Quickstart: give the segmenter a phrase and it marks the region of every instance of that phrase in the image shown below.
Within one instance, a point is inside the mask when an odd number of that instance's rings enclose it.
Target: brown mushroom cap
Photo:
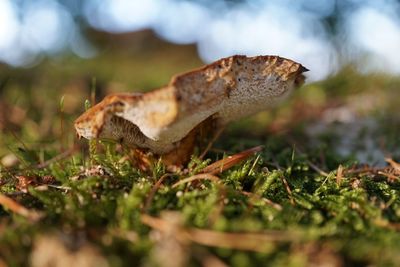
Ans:
[[[94,138],[104,138],[122,142],[129,146],[142,148],[161,155],[169,152],[178,146],[185,137],[204,121],[211,118],[216,125],[222,126],[230,122],[269,108],[278,103],[291,93],[293,89],[301,85],[305,79],[302,73],[308,70],[302,65],[291,60],[275,56],[263,56],[249,57],[237,55],[222,59],[198,69],[173,77],[168,85],[145,94],[127,93],[109,95],[102,101],[88,110],[75,121],[75,125],[78,135],[89,139]]]

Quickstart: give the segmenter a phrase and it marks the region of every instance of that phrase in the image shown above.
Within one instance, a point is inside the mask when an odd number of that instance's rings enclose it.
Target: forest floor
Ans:
[[[194,154],[186,170],[169,173],[161,163],[155,163],[149,171],[139,171],[127,155],[126,149],[117,144],[88,142],[76,139],[72,122],[84,109],[84,99],[100,99],[108,93],[119,91],[148,90],[166,83],[173,74],[201,65],[192,48],[162,46],[145,53],[134,50],[119,54],[111,49],[94,60],[63,59],[49,60],[31,69],[12,70],[2,66],[0,85],[0,159],[0,266],[43,266],[50,262],[62,267],[78,263],[82,266],[383,266],[397,266],[400,259],[400,145],[400,78],[386,75],[361,75],[349,67],[324,81],[305,85],[281,106],[230,125],[202,161]],[[221,172],[203,173],[205,167],[220,159],[260,145],[262,149],[252,156]],[[95,90],[96,98],[90,95]]]

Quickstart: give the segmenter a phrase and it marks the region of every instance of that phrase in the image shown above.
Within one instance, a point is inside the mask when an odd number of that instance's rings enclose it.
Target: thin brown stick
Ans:
[[[378,174],[382,175],[388,178],[388,181],[396,181],[400,180],[400,177],[393,174],[380,171],[379,170]]]
[[[388,221],[384,219],[377,219],[373,221],[374,224],[380,227],[392,230],[399,231],[400,231],[400,223],[393,223]]]
[[[168,222],[162,219],[148,215],[149,214],[142,214],[141,217],[141,222],[146,225],[150,227],[158,230],[162,232],[166,232],[168,230],[168,226],[169,226]]]
[[[160,178],[154,185],[149,193],[144,206],[143,211],[147,213],[151,205],[153,199],[156,193],[165,179],[168,177],[172,176],[172,174],[169,173],[162,175]]]
[[[42,214],[36,211],[33,211],[26,208],[20,204],[9,197],[6,196],[0,193],[0,205],[4,206],[5,207],[11,211],[17,214],[29,219],[33,221],[35,221],[39,220],[42,216]]]
[[[195,228],[187,228],[181,227],[176,232],[178,240],[185,241],[189,240],[190,241],[201,245],[249,251],[262,252],[267,252],[272,249],[276,242],[287,242],[299,240],[299,236],[297,234],[278,231],[265,232],[259,233],[234,233],[220,232]],[[165,232],[172,227],[171,223],[159,218],[153,217],[146,214],[142,214],[141,219],[142,223],[160,231]]]
[[[223,261],[214,255],[204,248],[200,247],[196,247],[192,249],[194,250],[193,251],[192,255],[201,263],[203,267],[229,267]]]
[[[74,145],[74,146],[70,148],[62,153],[42,163],[35,166],[35,168],[42,169],[40,168],[45,168],[52,164],[53,163],[59,161],[68,157],[75,153],[78,149],[78,146]]]
[[[201,159],[203,159],[207,153],[211,148],[214,143],[219,137],[222,133],[224,131],[225,127],[220,127],[214,135],[213,137],[207,145],[207,146],[204,150],[199,157]]]
[[[216,204],[215,209],[209,214],[208,219],[208,226],[211,226],[215,224],[215,223],[218,219],[223,211],[225,204],[224,199],[225,201],[226,195],[226,191],[225,186],[221,185],[220,186],[218,194],[218,200]]]
[[[306,158],[305,160],[310,167],[319,174],[323,176],[327,177],[329,174],[320,168],[312,162]],[[297,151],[295,152],[303,155],[307,155],[300,149],[299,150],[299,145],[297,143],[293,138],[288,138],[291,139],[291,145],[294,146],[294,150]]]
[[[280,177],[282,181],[284,184],[286,190],[288,194],[289,199],[292,205],[296,204],[295,203],[292,193],[292,192],[286,179],[283,175],[280,175]]]
[[[279,235],[270,235],[258,233],[226,233],[218,232],[210,230],[194,229],[188,229],[188,239],[192,242],[207,246],[218,247],[241,250],[249,251],[262,252],[266,252],[272,249],[274,245],[273,242],[282,241],[287,241],[282,237],[277,236]]]
[[[383,171],[389,171],[393,168],[387,166],[383,167],[378,167],[362,166],[364,167],[350,169],[346,169],[344,173],[347,174],[356,174],[354,175],[368,173],[378,174],[378,172]]]
[[[254,154],[262,150],[263,146],[257,146],[241,152],[220,160],[210,165],[203,169],[203,173],[207,173],[214,174],[220,173],[232,167],[245,160]]]
[[[219,177],[216,176],[209,173],[201,173],[203,174],[199,174],[191,176],[187,178],[181,180],[172,185],[172,188],[174,188],[182,184],[188,183],[192,181],[199,180],[210,180],[215,182],[219,182],[220,181]]]
[[[278,210],[282,210],[282,206],[266,198],[265,198],[253,193],[244,191],[238,191],[242,194],[249,197],[255,198],[261,200],[267,204]]]
[[[28,148],[24,142],[13,132],[15,131],[10,130],[6,125],[6,128],[5,129],[10,132],[13,137],[20,143],[21,143],[25,150],[28,150]]]
[[[392,158],[385,158],[385,161],[390,164],[390,166],[397,172],[395,173],[399,173],[400,175],[400,163],[395,162]]]
[[[307,163],[314,171],[319,172],[317,173],[323,176],[327,177],[329,174],[321,169],[316,165],[309,160],[307,158],[306,161]]]

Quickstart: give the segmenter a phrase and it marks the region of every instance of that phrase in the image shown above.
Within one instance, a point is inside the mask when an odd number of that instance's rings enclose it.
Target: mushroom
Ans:
[[[216,135],[228,123],[272,107],[287,97],[293,90],[304,82],[305,78],[302,73],[308,70],[302,65],[291,60],[276,56],[264,56],[248,57],[239,55],[224,58],[198,69],[173,77],[167,86],[145,93],[120,93],[107,96],[99,103],[88,110],[75,121],[75,128],[79,136],[89,139],[97,138],[113,140],[146,153],[150,151],[153,155],[160,156],[167,165],[180,165],[186,162],[193,152],[195,146],[199,146],[208,138]]]

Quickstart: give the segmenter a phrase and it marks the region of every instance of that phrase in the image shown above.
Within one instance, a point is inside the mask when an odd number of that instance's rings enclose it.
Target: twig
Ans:
[[[327,177],[329,174],[321,169],[316,165],[310,161],[311,160],[306,159],[307,164],[315,171],[319,172],[317,173],[323,176]]]
[[[310,167],[319,174],[323,176],[327,177],[329,174],[310,161],[309,159],[305,158],[305,160]],[[306,156],[307,155],[298,148],[300,146],[292,139],[294,138],[288,138],[291,139],[291,145],[295,146],[294,147],[294,150],[298,153],[304,156]]]
[[[380,227],[381,227],[392,230],[399,231],[400,231],[400,223],[393,223],[388,221],[384,219],[377,219],[373,221],[374,224]]]
[[[192,181],[199,180],[210,180],[215,182],[219,182],[220,181],[219,177],[216,176],[209,173],[203,173],[201,174],[193,175],[193,176],[183,179],[179,181],[172,185],[172,188],[174,188],[182,184],[188,183]]]
[[[395,162],[392,158],[385,158],[385,161],[390,164],[390,165],[396,172],[400,174],[400,163]]]
[[[192,249],[194,253],[192,253],[193,257],[195,257],[201,263],[203,267],[229,267],[223,261],[214,255],[204,248],[200,247],[196,247]]]
[[[218,129],[216,133],[215,133],[213,137],[207,145],[207,146],[204,150],[199,157],[201,159],[205,158],[204,157],[211,148],[213,144],[219,137],[223,131],[224,131],[225,127],[222,127]]]
[[[267,252],[274,246],[274,242],[287,242],[299,240],[299,236],[297,234],[278,231],[258,233],[234,233],[220,232],[195,228],[188,228],[180,227],[175,231],[176,235],[176,238],[182,242],[189,241],[202,245],[214,247],[218,247],[241,250],[259,252]],[[146,214],[142,214],[141,219],[142,223],[162,232],[167,232],[173,225],[167,221],[162,219],[150,216]]]
[[[72,188],[67,186],[63,186],[51,185],[49,184],[44,186],[50,187],[61,190],[63,190],[67,191],[72,190]],[[40,186],[37,186],[39,187],[35,187],[38,189],[40,189]]]
[[[292,205],[296,204],[295,203],[294,199],[293,198],[292,192],[287,181],[283,175],[280,175],[280,177],[281,179],[284,184],[284,185],[289,197],[289,199]]]
[[[380,171],[379,170],[378,174],[382,175],[388,178],[388,181],[399,181],[400,179],[400,177],[396,176],[396,175]]]
[[[270,235],[261,233],[226,233],[209,230],[195,229],[188,229],[188,237],[191,241],[202,245],[227,248],[241,250],[260,252],[265,252],[270,250],[273,246],[272,242],[283,241],[288,241],[286,237],[273,234]]]
[[[217,201],[215,209],[209,214],[208,219],[208,226],[210,226],[214,225],[217,220],[220,216],[223,211],[225,205],[225,201],[224,201],[226,197],[226,190],[225,186],[221,184],[219,189],[218,196],[218,201]]]
[[[24,142],[13,132],[15,131],[13,131],[6,126],[6,128],[5,129],[10,132],[13,137],[23,146],[25,150],[28,150],[28,148]]]
[[[26,208],[20,204],[9,197],[6,196],[0,193],[0,205],[4,206],[5,207],[15,213],[29,219],[33,221],[37,221],[44,216],[40,213],[39,212],[30,210]]]
[[[257,146],[241,152],[220,160],[210,165],[203,169],[203,173],[207,173],[214,174],[221,173],[246,159],[253,155],[253,154],[262,150],[263,146]]]
[[[381,171],[389,171],[393,168],[387,167],[389,166],[381,167],[374,167],[364,166],[359,168],[353,169],[347,169],[343,172],[346,174],[357,174],[370,173],[377,174]]]
[[[265,198],[253,193],[244,191],[238,191],[242,194],[246,196],[251,197],[262,200],[264,202],[269,205],[278,210],[282,210],[282,206],[266,198]]]
[[[149,193],[149,194],[146,200],[145,205],[143,209],[143,211],[147,213],[150,207],[155,194],[163,182],[166,178],[172,176],[172,174],[169,173],[162,175],[160,178],[154,185]]]
[[[27,194],[27,192],[21,191],[12,191],[14,192],[4,193],[5,196],[10,197],[14,197],[23,195]]]
[[[55,162],[59,161],[70,156],[78,150],[78,147],[76,146],[74,146],[72,147],[60,154],[42,163],[35,166],[35,167],[39,169],[48,167],[50,165]]]

